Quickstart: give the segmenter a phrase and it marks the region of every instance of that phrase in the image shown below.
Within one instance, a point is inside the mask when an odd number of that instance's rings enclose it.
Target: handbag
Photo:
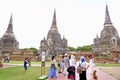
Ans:
[[[81,74],[82,72],[82,68],[81,64],[83,63],[79,64],[79,66],[77,66],[77,73]]]

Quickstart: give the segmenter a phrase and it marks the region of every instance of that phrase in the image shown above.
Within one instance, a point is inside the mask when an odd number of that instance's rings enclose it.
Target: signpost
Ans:
[[[41,77],[40,75],[39,80],[43,80],[47,79],[47,76],[45,76],[45,52],[42,52],[41,57]]]

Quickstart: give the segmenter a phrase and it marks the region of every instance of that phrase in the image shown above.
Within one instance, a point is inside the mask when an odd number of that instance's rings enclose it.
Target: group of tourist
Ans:
[[[89,70],[90,74],[88,74],[92,77],[91,78],[90,80],[93,80],[94,79],[93,72],[95,71],[94,66],[95,68],[95,63],[93,58],[92,55],[89,55],[88,58],[89,58],[89,62],[87,62],[84,56],[81,56],[80,58],[79,65],[77,65],[82,67],[82,73],[79,73],[79,80],[87,80],[86,72],[89,67],[90,72]]]
[[[58,76],[58,74],[61,74],[69,80],[87,80],[87,75],[86,77],[87,70],[89,67],[91,78],[91,80],[92,80],[93,76],[94,69],[95,65],[94,60],[92,56],[93,55],[89,55],[88,57],[89,59],[89,62],[87,62],[85,57],[84,56],[80,56],[80,60],[78,61],[77,61],[75,56],[74,55],[70,55],[67,54],[63,55],[59,55],[58,59],[56,55],[52,55],[51,64],[50,69],[48,74],[48,78],[51,79],[56,79]],[[82,73],[78,73],[79,75],[79,79],[76,79],[76,69],[77,71],[76,67],[79,66],[83,67],[82,68]]]

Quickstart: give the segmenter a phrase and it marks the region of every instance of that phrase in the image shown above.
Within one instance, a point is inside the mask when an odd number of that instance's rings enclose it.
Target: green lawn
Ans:
[[[16,66],[18,67],[14,67],[8,68],[0,69],[0,80],[39,80],[37,79],[41,76],[41,72],[40,74],[41,70],[40,67],[28,67],[28,69],[26,73],[23,73],[24,69],[22,66]],[[49,67],[44,68],[46,69],[45,72],[46,76],[48,74],[49,68]]]
[[[110,63],[106,64],[100,63],[96,63],[96,66],[101,67],[120,67],[120,63]]]

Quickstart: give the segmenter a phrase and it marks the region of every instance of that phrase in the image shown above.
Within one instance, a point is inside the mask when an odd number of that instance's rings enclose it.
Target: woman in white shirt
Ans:
[[[82,68],[82,73],[79,73],[79,80],[87,80],[86,73],[87,68],[88,70],[89,64],[84,60],[86,59],[82,56],[80,59],[79,67],[80,65]]]
[[[91,54],[90,56],[89,54],[88,58],[90,59],[89,62],[89,67],[91,79],[93,79],[93,75],[95,64],[94,59]]]

